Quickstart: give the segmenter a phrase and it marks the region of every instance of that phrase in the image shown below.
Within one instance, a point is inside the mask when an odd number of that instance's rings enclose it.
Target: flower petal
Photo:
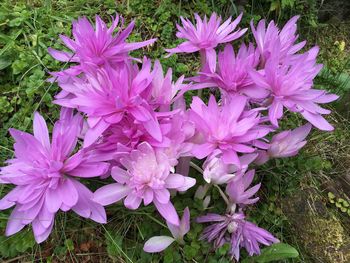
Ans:
[[[140,206],[142,199],[136,195],[132,193],[131,193],[125,198],[124,203],[125,207],[126,207],[133,210],[137,209]]]
[[[114,203],[120,200],[129,194],[131,190],[129,187],[116,183],[112,184],[110,184],[102,187],[97,190],[96,191],[93,196],[92,200],[104,206],[107,205]]]
[[[143,250],[148,253],[156,253],[164,250],[165,249],[175,241],[175,239],[171,237],[165,236],[155,236],[146,241],[146,242],[144,245]]]
[[[177,213],[173,205],[170,201],[166,204],[163,204],[158,201],[156,200],[158,199],[154,199],[153,202],[155,205],[158,211],[163,217],[164,218],[172,224],[178,226],[179,226],[179,218]]]
[[[48,151],[50,148],[50,142],[48,130],[46,123],[43,117],[37,112],[34,113],[33,128],[34,136]]]

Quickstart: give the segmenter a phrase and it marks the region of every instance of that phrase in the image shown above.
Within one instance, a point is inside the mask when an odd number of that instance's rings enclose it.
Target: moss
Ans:
[[[350,262],[350,238],[345,231],[339,219],[337,218],[328,211],[320,196],[314,190],[305,190],[301,194],[284,200],[282,208],[292,226],[295,231],[296,238],[300,244],[300,245],[310,256],[313,262],[338,263],[343,263]]]

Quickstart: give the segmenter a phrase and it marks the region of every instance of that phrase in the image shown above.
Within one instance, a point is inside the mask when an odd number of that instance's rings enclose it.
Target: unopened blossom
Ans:
[[[190,214],[189,209],[187,206],[184,211],[183,215],[178,226],[171,223],[167,221],[167,225],[172,235],[172,237],[166,236],[155,236],[146,241],[143,248],[144,251],[149,253],[153,253],[160,252],[164,250],[175,241],[182,243],[184,242],[183,239],[185,235],[189,232],[190,228]]]
[[[264,163],[270,159],[275,158],[282,158],[295,156],[298,152],[307,142],[305,139],[310,132],[312,127],[309,123],[293,130],[289,130],[281,132],[273,136],[268,148],[267,151],[260,151],[259,156],[255,161],[255,163],[260,164]]]
[[[242,94],[255,99],[259,99],[267,97],[269,93],[267,90],[256,85],[252,80],[249,74],[251,70],[256,68],[259,63],[259,53],[250,42],[248,47],[242,44],[236,56],[235,54],[232,45],[228,44],[226,45],[224,50],[219,52],[218,57],[218,67],[215,72],[200,72],[200,76],[192,79],[201,83],[193,86],[191,89],[195,89],[198,85],[201,89],[205,85],[208,87],[219,87],[223,97],[233,95]]]
[[[266,24],[265,20],[260,20],[256,29],[253,24],[253,21],[251,21],[251,29],[257,45],[261,58],[261,66],[263,66],[266,62],[276,50],[276,45],[280,45],[279,56],[279,60],[282,61],[288,57],[294,54],[300,50],[306,45],[306,41],[295,43],[299,36],[296,33],[297,29],[297,25],[296,23],[300,16],[294,16],[289,20],[281,30],[275,25],[274,21],[271,21],[266,28]]]
[[[247,98],[242,96],[233,96],[229,102],[219,106],[212,94],[207,107],[199,97],[194,97],[191,105],[191,109],[189,113],[190,118],[195,124],[198,134],[198,143],[194,144],[192,152],[196,158],[202,159],[210,155],[214,150],[219,149],[222,153],[222,160],[227,164],[233,164],[240,168],[241,164],[238,153],[252,153],[256,150],[252,145],[253,141],[257,140],[269,133],[270,129],[260,124],[260,116],[258,112],[253,110],[248,111],[244,111],[247,103]]]
[[[152,137],[158,141],[162,141],[162,136],[158,121],[156,117],[153,109],[146,100],[149,94],[150,83],[152,82],[153,76],[151,72],[151,62],[145,59],[141,69],[139,70],[134,67],[124,66],[116,70],[108,68],[99,70],[94,74],[86,74],[86,80],[75,77],[75,81],[61,86],[62,89],[71,94],[71,97],[59,98],[54,101],[55,103],[65,107],[76,108],[87,115],[87,120],[89,127],[84,140],[84,146],[88,147],[97,140],[99,136],[113,124],[119,123],[123,118],[125,114],[131,115],[137,122],[142,124],[145,129]]]
[[[115,66],[117,63],[124,62],[129,59],[128,51],[129,52],[154,43],[157,39],[153,39],[141,42],[129,43],[125,41],[132,31],[135,24],[133,20],[124,30],[119,29],[115,35],[114,32],[119,23],[119,16],[117,15],[113,20],[110,28],[103,22],[99,16],[96,16],[96,20],[95,29],[85,16],[77,19],[79,20],[73,22],[73,28],[72,32],[74,40],[64,35],[59,36],[66,46],[71,52],[60,51],[50,48],[48,51],[55,59],[64,62],[75,62],[79,64],[71,68],[65,72],[71,75],[76,75],[88,68],[92,68],[92,70],[102,66]],[[123,23],[119,25],[122,27]]]
[[[243,206],[255,203],[260,199],[258,197],[254,198],[252,198],[256,193],[259,189],[261,185],[261,183],[258,184],[252,187],[250,187],[251,184],[254,178],[255,172],[254,170],[251,170],[245,173],[241,172],[236,174],[236,176],[227,184],[226,191],[227,195],[228,193],[230,203],[234,206],[237,205]]]
[[[204,229],[200,239],[202,240],[206,240],[213,243],[215,250],[226,243],[230,244],[230,249],[229,253],[238,261],[240,257],[240,249],[244,247],[250,256],[260,254],[260,249],[259,245],[262,244],[268,246],[279,241],[272,234],[265,230],[246,220],[245,219],[245,215],[241,212],[223,215],[213,214],[207,214],[207,215],[198,217],[196,221],[199,223],[210,223],[210,225]]]
[[[242,14],[240,14],[233,22],[231,17],[221,24],[221,17],[218,17],[216,13],[213,13],[209,19],[209,21],[205,15],[203,21],[198,14],[195,13],[196,25],[192,24],[190,20],[182,17],[181,16],[182,26],[177,25],[178,32],[175,34],[179,38],[186,39],[186,41],[174,48],[165,50],[171,55],[175,53],[192,53],[197,51],[201,51],[202,63],[203,65],[207,64],[212,71],[215,69],[216,59],[216,53],[215,49],[218,44],[230,42],[242,36],[248,29],[243,29],[234,31],[242,18]]]
[[[217,184],[223,184],[227,183],[234,178],[237,172],[243,172],[247,169],[249,164],[254,161],[258,154],[247,154],[239,157],[239,159],[241,166],[240,168],[233,164],[229,164],[225,163],[222,159],[222,154],[220,150],[216,150],[211,154],[209,155],[203,164],[203,176],[204,180],[208,183]]]
[[[155,150],[146,142],[139,144],[136,150],[131,151],[131,153],[120,160],[120,163],[123,165],[124,169],[117,166],[113,167],[111,175],[116,182],[102,187],[95,192],[93,200],[103,205],[108,205],[116,202],[124,198],[124,205],[130,209],[137,209],[143,200],[145,206],[153,203],[161,215],[172,224],[179,225],[179,219],[175,209],[170,200],[170,194],[169,190],[172,189],[179,191],[185,191],[195,184],[195,179],[171,172],[173,168],[169,162],[168,156],[161,150]]]
[[[252,80],[260,87],[270,90],[271,94],[269,99],[266,103],[269,109],[268,115],[270,120],[273,125],[278,126],[278,120],[282,118],[283,114],[283,107],[291,111],[299,113],[313,125],[321,130],[330,131],[334,128],[321,116],[324,114],[330,114],[329,110],[321,108],[318,104],[330,103],[339,97],[334,94],[329,94],[323,90],[312,89],[313,84],[313,80],[321,69],[322,65],[316,63],[316,57],[318,53],[318,47],[314,47],[307,52],[299,56],[292,61],[284,61],[281,65],[279,62],[279,48],[277,47],[273,56],[266,61],[264,72],[251,71]]]
[[[15,205],[14,209],[9,218],[5,234],[8,236],[16,233],[27,225],[31,223],[36,241],[40,243],[47,239],[53,227],[55,215],[59,210],[64,211],[72,210],[81,216],[88,218],[100,223],[106,223],[106,215],[103,206],[91,200],[93,193],[76,178],[89,178],[103,175],[108,169],[109,164],[103,162],[95,161],[90,152],[85,149],[80,150],[73,155],[82,126],[82,116],[78,114],[74,116],[70,110],[62,109],[60,120],[54,124],[51,143],[45,121],[40,114],[35,113],[33,126],[34,136],[25,132],[10,129],[11,134],[15,141],[14,147],[15,157],[7,161],[8,165],[1,168],[0,183],[16,185],[14,189],[7,194],[0,202],[0,209],[6,209]]]

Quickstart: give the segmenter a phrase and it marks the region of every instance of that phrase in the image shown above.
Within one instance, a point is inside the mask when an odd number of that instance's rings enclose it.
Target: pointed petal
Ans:
[[[34,136],[48,151],[50,148],[50,142],[48,130],[46,123],[43,117],[37,112],[34,113],[33,128]]]
[[[170,201],[166,204],[163,204],[157,201],[157,199],[154,199],[153,202],[155,205],[158,211],[163,217],[164,218],[172,224],[179,226],[179,218],[177,213],[173,205]]]

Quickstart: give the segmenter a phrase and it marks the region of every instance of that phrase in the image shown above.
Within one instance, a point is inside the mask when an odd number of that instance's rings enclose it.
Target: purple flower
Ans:
[[[269,118],[272,124],[278,127],[278,121],[283,115],[283,106],[293,112],[298,112],[313,125],[321,130],[331,131],[333,128],[320,114],[330,114],[329,110],[324,109],[317,105],[317,103],[327,103],[335,100],[339,97],[333,94],[328,94],[322,90],[312,89],[313,81],[323,65],[316,65],[316,58],[318,51],[317,46],[304,54],[300,55],[292,61],[286,60],[281,65],[278,61],[279,52],[279,47],[277,46],[273,56],[266,61],[264,74],[253,71],[250,72],[253,80],[259,87],[267,89],[271,91],[271,97],[267,102],[269,109]]]
[[[251,43],[248,48],[243,44],[241,46],[236,56],[235,54],[232,45],[228,44],[223,51],[219,52],[218,59],[218,64],[219,66],[215,73],[207,72],[200,72],[201,76],[193,78],[196,81],[200,82],[198,87],[203,88],[203,84],[209,87],[219,87],[223,97],[230,95],[244,94],[245,95],[252,98],[259,99],[267,97],[269,93],[266,89],[256,86],[249,74],[251,70],[256,68],[259,62],[259,54]],[[197,88],[195,84],[192,88],[193,89]]]
[[[141,123],[137,123],[134,118],[126,115],[119,123],[111,125],[102,135],[101,139],[89,147],[94,149],[96,156],[105,156],[106,159],[118,161],[137,147],[141,142],[146,142],[154,148],[160,148],[168,155],[170,166],[176,166],[180,157],[190,156],[193,143],[189,142],[189,139],[194,135],[194,125],[185,118],[181,112],[173,113],[176,111],[173,111],[171,116],[166,116],[158,117],[160,129],[162,134],[162,140],[158,141],[151,136],[149,134]]]
[[[167,223],[168,227],[171,232],[173,237],[165,236],[155,236],[146,241],[143,248],[144,251],[149,253],[153,253],[160,252],[167,248],[167,247],[175,241],[180,242],[178,243],[183,243],[183,237],[189,232],[190,228],[190,213],[188,207],[186,207],[184,211],[183,216],[181,220],[179,225],[174,225],[167,221]]]
[[[154,76],[151,85],[152,85],[151,90],[151,95],[152,97],[151,102],[154,106],[159,107],[159,111],[165,112],[170,111],[170,105],[178,98],[174,99],[177,92],[187,87],[188,85],[182,83],[184,79],[184,76],[181,76],[174,84],[172,81],[172,70],[173,69],[169,68],[165,76],[164,75],[162,67],[159,61],[157,59],[154,64],[154,71],[153,69]]]
[[[63,90],[71,94],[71,96],[63,98],[59,98],[54,101],[55,103],[65,107],[76,108],[87,115],[89,128],[85,136],[84,143],[84,147],[87,147],[96,141],[99,136],[113,124],[119,123],[127,113],[134,118],[136,122],[141,123],[145,129],[152,137],[158,141],[162,141],[162,136],[158,121],[156,117],[153,109],[148,103],[146,99],[149,95],[150,87],[153,77],[153,73],[151,73],[151,62],[145,58],[142,68],[139,70],[131,65],[125,65],[117,70],[109,69],[97,71],[97,75],[86,74],[87,81],[76,77],[73,82],[64,85],[60,85]]]
[[[73,40],[63,35],[59,36],[64,43],[73,53],[54,50],[56,49],[49,48],[49,53],[57,60],[65,62],[70,62],[68,61],[79,63],[79,65],[71,68],[66,72],[75,75],[76,75],[90,67],[94,70],[101,66],[115,66],[117,63],[124,62],[129,59],[128,52],[148,45],[154,43],[156,39],[133,43],[128,43],[125,41],[131,32],[134,26],[134,21],[132,21],[124,31],[120,30],[114,35],[112,34],[119,24],[119,16],[117,15],[115,19],[112,20],[112,24],[109,29],[99,16],[96,16],[96,21],[95,30],[86,17],[82,17],[73,22]]]
[[[80,177],[85,178],[100,176],[107,172],[109,164],[103,162],[95,161],[91,153],[84,148],[72,155],[82,128],[82,117],[78,114],[74,116],[70,110],[62,109],[60,120],[54,124],[51,144],[46,124],[41,114],[35,113],[33,126],[34,136],[11,128],[10,132],[15,141],[15,158],[7,161],[8,165],[1,168],[1,183],[12,184],[17,186],[0,201],[0,209],[6,209],[12,206],[16,206],[9,219],[6,231],[6,236],[14,234],[22,229],[25,225],[32,224],[35,240],[40,243],[47,239],[53,227],[55,214],[60,210],[67,211],[71,209],[79,215],[101,223],[106,223],[106,215],[103,207],[91,200],[93,193],[76,179]]]
[[[280,59],[283,60],[289,56],[294,54],[300,50],[306,45],[306,41],[301,42],[297,44],[294,43],[298,39],[298,35],[295,34],[297,29],[297,25],[296,23],[300,16],[295,16],[289,20],[281,30],[275,25],[274,21],[270,21],[266,29],[265,20],[261,20],[258,24],[257,28],[254,28],[253,21],[251,21],[251,29],[257,45],[261,58],[261,65],[262,67],[274,52],[276,45],[280,45],[279,56]]]
[[[236,175],[228,184],[226,188],[226,193],[228,194],[231,205],[237,205],[235,204],[242,206],[251,204],[256,203],[259,199],[258,197],[254,198],[252,198],[259,189],[261,185],[261,183],[258,184],[250,188],[249,188],[254,178],[255,172],[255,170],[251,170],[246,173],[241,172],[241,173],[236,174]]]
[[[183,26],[177,25],[178,31],[176,35],[178,38],[182,38],[188,40],[174,48],[165,50],[171,55],[175,53],[192,53],[197,51],[201,51],[202,61],[203,65],[207,63],[212,71],[215,67],[216,61],[216,53],[214,49],[218,44],[230,42],[242,36],[248,29],[244,29],[233,32],[241,20],[243,14],[240,14],[232,23],[230,18],[220,25],[221,21],[221,17],[218,17],[214,12],[208,21],[206,15],[203,20],[195,13],[196,25],[193,25],[189,19],[181,17],[182,25]]]
[[[257,157],[257,153],[243,155],[239,158],[241,166],[240,170],[236,165],[230,164],[225,163],[222,159],[222,154],[220,150],[216,150],[211,154],[209,155],[203,164],[203,176],[204,180],[208,183],[219,184],[224,184],[228,183],[231,179],[235,177],[236,173],[243,172],[247,169],[249,164]]]
[[[97,190],[94,194],[94,200],[102,205],[108,205],[118,201],[124,198],[124,205],[130,209],[137,209],[143,201],[146,206],[153,202],[159,212],[166,220],[175,225],[179,225],[179,220],[175,209],[170,200],[170,194],[169,189],[173,189],[179,191],[185,191],[195,184],[195,179],[170,172],[174,169],[169,162],[168,156],[161,150],[155,150],[146,142],[139,144],[136,150],[131,151],[131,153],[120,160],[121,164],[125,167],[126,171],[117,166],[112,168],[112,177],[117,183],[107,185]]]
[[[218,150],[214,150],[214,152],[208,156],[204,163],[203,164],[203,176],[204,180],[208,183],[219,184],[225,184],[230,180],[236,175],[232,172],[231,174],[232,167],[236,167],[233,165],[224,163],[221,157],[222,153]]]
[[[205,228],[200,239],[205,240],[209,242],[213,242],[215,248],[219,248],[226,243],[230,243],[230,253],[238,262],[240,255],[240,248],[244,247],[250,256],[256,254],[260,254],[259,244],[267,245],[267,246],[280,241],[274,237],[267,231],[246,220],[243,212],[238,212],[240,213],[228,214],[223,216],[216,214],[208,214],[204,216],[198,217],[196,221],[199,223],[211,223],[211,225]]]
[[[198,144],[194,144],[192,152],[195,157],[201,159],[211,154],[215,149],[219,149],[222,153],[222,160],[227,164],[233,164],[240,168],[241,164],[237,153],[252,153],[256,150],[252,146],[253,141],[263,137],[269,133],[270,129],[259,124],[260,122],[260,117],[258,112],[253,110],[248,111],[244,111],[247,102],[247,98],[240,96],[232,97],[229,102],[220,107],[212,94],[207,107],[199,97],[194,97],[191,105],[191,109],[189,113],[190,119],[194,122],[198,132],[197,139]]]
[[[261,151],[258,157],[254,162],[258,164],[263,164],[271,158],[282,158],[295,156],[298,152],[307,142],[305,139],[310,132],[312,127],[309,123],[305,125],[297,128],[291,131],[291,130],[284,131],[274,135],[267,151]]]

